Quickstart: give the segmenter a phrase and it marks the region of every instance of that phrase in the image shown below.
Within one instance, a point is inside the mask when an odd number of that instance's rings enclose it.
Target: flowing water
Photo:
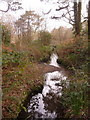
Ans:
[[[30,120],[35,120],[41,118],[39,119],[44,120],[48,118],[51,119],[53,118],[54,119],[60,118],[64,116],[64,114],[63,109],[64,109],[60,101],[60,99],[62,95],[62,81],[66,81],[67,79],[67,78],[64,74],[61,68],[61,71],[55,71],[50,73],[46,73],[44,77],[45,81],[44,86],[42,92],[37,94],[38,95],[33,96],[28,104],[28,117],[25,119]],[[60,67],[57,62],[58,56],[56,54],[52,54],[51,56],[51,60],[50,65],[52,65],[56,67]]]

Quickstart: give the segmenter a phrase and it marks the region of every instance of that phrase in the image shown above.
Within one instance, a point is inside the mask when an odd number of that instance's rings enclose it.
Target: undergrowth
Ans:
[[[63,105],[66,107],[66,117],[77,118],[83,118],[87,117],[88,102],[87,99],[87,89],[88,81],[87,83],[88,77],[88,65],[89,61],[88,54],[88,46],[87,39],[85,38],[79,38],[77,39],[72,39],[71,41],[63,42],[62,41],[61,45],[57,46],[56,50],[59,57],[58,62],[58,63],[63,65],[69,70],[72,72],[69,79],[70,79],[69,86],[67,87],[66,88],[64,84],[64,86],[62,100]]]
[[[2,69],[3,67],[2,76],[3,79],[2,84],[3,97],[2,100],[2,106],[3,118],[12,118],[17,117],[17,116],[21,109],[21,106],[25,99],[28,94],[28,92],[32,92],[32,90],[36,90],[37,89],[43,85],[43,75],[42,70],[43,72],[43,66],[40,65],[39,62],[43,62],[47,61],[48,62],[50,54],[51,54],[51,48],[48,46],[41,46],[41,47],[34,45],[33,45],[29,48],[31,49],[21,51],[13,50],[14,49],[10,50],[6,49],[6,47],[4,47],[2,55]]]

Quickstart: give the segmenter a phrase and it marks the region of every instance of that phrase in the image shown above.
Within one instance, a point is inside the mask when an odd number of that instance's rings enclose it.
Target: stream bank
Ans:
[[[3,92],[2,107],[3,119],[8,118],[8,119],[12,118],[16,118],[18,115],[18,114],[23,106],[22,105],[22,104],[25,100],[28,94],[32,92],[32,91],[40,89],[41,86],[42,88],[43,82],[43,76],[42,69],[43,71],[43,66],[37,63],[33,63],[28,65],[27,65],[21,69],[16,67],[10,68],[11,67],[5,68],[3,68],[3,81],[2,86]],[[13,72],[14,70],[14,74]]]
[[[2,82],[3,95],[2,108],[3,116],[4,120],[6,118],[16,118],[18,115],[22,107],[23,107],[22,104],[25,100],[29,93],[29,92],[31,93],[33,91],[38,91],[38,88],[41,89],[43,84],[44,84],[43,76],[45,73],[52,72],[58,70],[59,72],[61,68],[56,67],[51,65],[40,63],[42,64],[34,63],[28,63],[30,64],[26,64],[22,69],[20,65],[20,68],[16,66],[12,67],[10,66],[3,68],[3,84]]]
[[[31,120],[42,119],[40,120],[47,119],[51,119],[64,118],[65,116],[65,109],[63,105],[62,104],[61,100],[60,100],[62,95],[62,91],[63,87],[62,88],[62,83],[67,81],[67,86],[68,84],[66,73],[64,69],[57,64],[57,55],[53,54],[52,53],[50,65],[49,64],[47,68],[47,65],[45,65],[45,69],[43,71],[44,73],[46,68],[46,70],[49,70],[45,73],[44,78],[44,84],[43,89],[36,94],[36,93],[32,95],[28,96],[27,100],[27,104],[25,101],[25,106],[23,106],[27,109],[25,110],[21,109],[23,110],[19,113],[19,117],[18,115],[17,120],[25,120],[25,119],[29,120],[33,119]]]

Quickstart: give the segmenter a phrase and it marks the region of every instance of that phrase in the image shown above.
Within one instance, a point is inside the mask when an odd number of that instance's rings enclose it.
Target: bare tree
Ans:
[[[70,4],[72,3],[68,0],[63,0],[65,1],[60,0],[62,1],[58,0],[57,4],[58,2],[58,9],[57,7],[56,11],[61,11],[63,12],[59,15],[61,16],[56,17],[58,16],[53,16],[50,18],[55,19],[61,19],[65,18],[68,22],[70,24],[74,27],[75,33],[76,35],[80,35],[81,27],[81,9],[82,5],[81,0],[77,1],[79,0],[75,0],[73,1],[73,5],[72,8]],[[47,14],[51,12],[51,8],[49,12],[47,12]]]
[[[61,43],[63,41],[68,40],[72,38],[72,29],[63,27],[60,27],[57,29],[54,28],[51,33],[52,35],[52,44],[56,44],[57,45]]]

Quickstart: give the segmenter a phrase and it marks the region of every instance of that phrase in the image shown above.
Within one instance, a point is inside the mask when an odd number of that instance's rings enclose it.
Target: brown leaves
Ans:
[[[15,117],[17,116],[18,110],[19,107],[21,102],[26,98],[28,92],[32,90],[33,89],[35,89],[43,84],[43,77],[42,73],[43,69],[43,66],[36,63],[32,64],[30,64],[23,68],[24,70],[21,72],[19,73],[22,75],[18,75],[20,70],[20,68],[14,68],[16,69],[9,68],[9,67],[8,65],[8,69],[3,69],[3,95],[4,93],[3,98],[3,106],[2,113],[3,111],[3,116],[8,118]]]

